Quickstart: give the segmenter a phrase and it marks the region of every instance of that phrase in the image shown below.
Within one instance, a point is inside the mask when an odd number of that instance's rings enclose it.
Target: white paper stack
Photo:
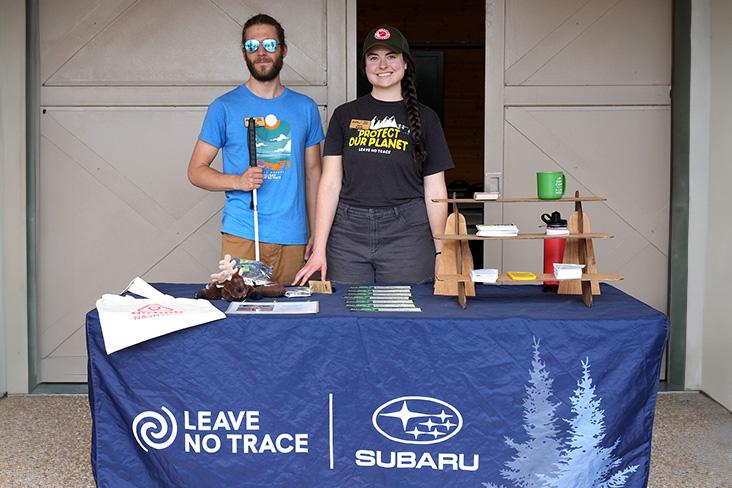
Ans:
[[[475,235],[482,237],[509,237],[518,235],[518,227],[514,224],[480,224],[476,226],[478,233]]]
[[[484,283],[496,283],[498,276],[498,269],[476,269],[471,271],[471,278],[473,282]]]
[[[554,274],[557,279],[580,279],[582,276],[582,269],[586,266],[584,265],[568,263],[553,263]]]

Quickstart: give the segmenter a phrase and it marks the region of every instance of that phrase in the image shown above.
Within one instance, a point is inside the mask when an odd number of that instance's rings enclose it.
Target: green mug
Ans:
[[[564,195],[566,188],[566,179],[563,172],[559,171],[560,172],[537,172],[537,188],[538,198],[548,200],[560,199]]]

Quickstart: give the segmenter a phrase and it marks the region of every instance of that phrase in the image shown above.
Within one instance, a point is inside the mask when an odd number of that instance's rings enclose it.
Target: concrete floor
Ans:
[[[0,400],[0,487],[50,487],[69,488],[94,486],[89,460],[91,419],[87,399],[85,395],[33,395],[29,396],[13,396]],[[653,439],[652,461],[649,488],[732,488],[732,413],[701,393],[664,393],[659,395]]]

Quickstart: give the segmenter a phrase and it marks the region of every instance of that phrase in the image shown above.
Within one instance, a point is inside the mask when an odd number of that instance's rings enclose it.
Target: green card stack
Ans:
[[[359,312],[421,312],[422,310],[414,304],[411,287],[407,285],[353,285],[347,291],[345,297],[346,306],[350,311]]]

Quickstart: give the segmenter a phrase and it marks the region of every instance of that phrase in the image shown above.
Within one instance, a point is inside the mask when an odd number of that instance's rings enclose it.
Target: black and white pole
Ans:
[[[249,165],[253,167],[257,165],[256,148],[256,121],[255,117],[249,117],[248,126]],[[258,228],[258,213],[257,190],[255,187],[252,191],[252,204],[254,219],[255,260],[260,261],[259,229]]]

